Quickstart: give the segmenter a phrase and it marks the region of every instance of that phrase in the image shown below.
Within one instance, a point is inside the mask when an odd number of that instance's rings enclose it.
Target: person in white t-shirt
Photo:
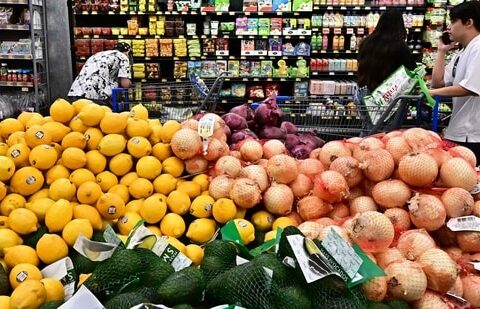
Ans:
[[[131,52],[131,48],[129,44],[122,42],[116,44],[115,49],[106,51],[99,52],[87,59],[85,64],[71,86],[68,96],[69,100],[74,101],[81,98],[89,99],[97,103],[109,106],[112,94],[112,89],[117,87],[128,88],[131,86],[131,71],[130,67],[131,63],[130,56]]]
[[[450,11],[451,24],[448,29],[452,43],[447,45],[440,39],[438,43],[438,51],[432,74],[432,88],[429,93],[433,96],[452,97],[453,107],[450,119],[444,137],[448,140],[469,148],[476,154],[477,164],[480,164],[480,42],[480,1],[475,0],[462,3],[454,7]],[[445,64],[445,54],[458,46],[460,50],[446,66]]]

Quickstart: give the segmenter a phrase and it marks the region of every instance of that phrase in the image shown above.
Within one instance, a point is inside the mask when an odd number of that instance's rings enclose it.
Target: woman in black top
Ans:
[[[402,15],[398,10],[388,10],[381,15],[374,31],[362,40],[359,46],[358,63],[358,83],[359,87],[367,87],[370,92],[374,90],[389,76],[402,65],[411,70],[416,69],[416,64],[414,58],[407,45],[405,40],[407,35]]]

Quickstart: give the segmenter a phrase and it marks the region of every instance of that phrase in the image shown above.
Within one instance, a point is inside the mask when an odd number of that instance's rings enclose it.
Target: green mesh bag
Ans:
[[[214,240],[206,245],[204,249],[204,258],[200,266],[207,284],[218,275],[235,266],[237,251],[235,244],[228,241],[218,240]]]
[[[143,296],[139,294],[131,292],[132,293],[125,293],[114,296],[114,297],[105,303],[105,308],[108,309],[129,309],[134,306],[143,303],[148,303],[149,300]]]

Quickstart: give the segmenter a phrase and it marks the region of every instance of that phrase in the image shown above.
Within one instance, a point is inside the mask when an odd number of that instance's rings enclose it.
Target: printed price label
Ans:
[[[68,256],[54,263],[49,265],[41,270],[43,277],[48,278],[52,278],[60,280],[64,287],[65,300],[68,300],[74,294],[75,290],[76,275],[74,269],[72,260]]]
[[[330,29],[328,28],[322,28],[322,33],[325,34],[329,34],[330,33]]]
[[[466,216],[455,218],[450,219],[447,223],[447,227],[452,231],[475,231],[480,232],[480,218],[476,216],[470,215],[472,216]]]
[[[202,117],[199,122],[198,130],[198,134],[203,138],[207,138],[213,135],[214,131],[214,127],[215,121],[212,117]]]
[[[166,237],[159,237],[159,238],[152,249],[152,251],[158,255],[163,260],[171,264],[176,272],[191,265],[192,261],[177,249],[171,245],[167,242]]]
[[[348,243],[334,230],[330,228],[330,230],[326,237],[322,242],[322,246],[336,261],[343,269],[352,280],[357,273],[361,266],[363,261],[360,257]]]
[[[108,243],[98,242],[92,241],[88,239],[81,234],[77,238],[73,248],[82,255],[89,259],[93,261],[102,261],[110,258],[117,247],[117,245]]]

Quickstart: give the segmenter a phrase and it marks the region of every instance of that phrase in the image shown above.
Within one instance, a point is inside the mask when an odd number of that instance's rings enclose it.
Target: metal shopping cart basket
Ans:
[[[387,106],[367,106],[362,102],[356,102],[350,97],[307,96],[305,97],[277,97],[278,104],[285,113],[285,120],[289,121],[295,124],[299,130],[304,131],[316,130],[320,137],[328,141],[329,140],[353,137],[361,137],[381,132],[385,132],[397,129],[401,126],[405,118],[408,106],[415,104],[418,111],[421,107],[423,99],[423,95],[403,95],[398,97]]]
[[[191,74],[188,81],[154,83],[142,84],[138,84],[131,88],[115,88],[112,92],[112,110],[116,112],[127,111],[134,105],[138,104],[142,104],[149,110],[150,118],[158,118],[163,123],[169,120],[183,121],[191,117],[201,111],[211,112],[215,111],[220,92],[227,72],[218,73],[217,79],[202,79],[195,73]]]

